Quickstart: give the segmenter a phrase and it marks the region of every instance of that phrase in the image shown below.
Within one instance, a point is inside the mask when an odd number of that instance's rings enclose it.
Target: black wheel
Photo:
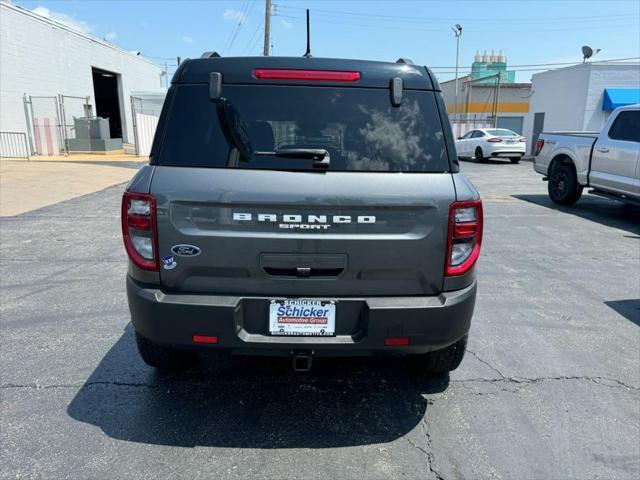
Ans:
[[[195,358],[194,353],[177,350],[171,347],[155,343],[143,336],[139,332],[135,332],[136,343],[139,353],[146,364],[160,370],[169,371],[179,370],[192,364]]]
[[[576,172],[573,165],[565,163],[555,163],[552,168],[548,177],[548,194],[553,202],[562,205],[572,205],[579,199],[582,193],[582,187],[578,184]]]
[[[412,360],[412,364],[413,368],[418,368],[422,371],[433,374],[443,374],[455,370],[460,364],[465,354],[468,335],[465,336],[453,344],[443,349],[431,352],[421,355],[416,355]]]
[[[511,163],[516,164],[520,162],[521,157],[510,157],[509,159]]]
[[[475,163],[482,163],[484,160],[484,158],[482,150],[480,147],[477,147],[475,151],[474,157],[473,159]]]

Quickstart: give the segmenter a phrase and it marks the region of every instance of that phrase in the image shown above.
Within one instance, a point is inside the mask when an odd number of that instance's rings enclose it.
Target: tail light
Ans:
[[[482,239],[483,219],[482,200],[455,202],[451,204],[449,214],[449,224],[445,276],[457,276],[466,273],[475,263],[479,257]]]
[[[217,336],[205,335],[193,335],[192,339],[194,343],[211,344],[218,344],[219,340]]]
[[[521,137],[519,140],[519,142],[523,143],[526,142],[526,138],[525,137]]]
[[[139,193],[125,192],[122,199],[121,224],[125,248],[129,257],[135,265],[142,269],[159,271],[158,257],[156,215],[156,201],[152,195]]]
[[[540,153],[544,146],[544,139],[538,139],[536,143],[534,155],[536,155],[536,156]]]
[[[411,343],[409,337],[389,337],[384,339],[384,345],[387,346],[407,346]]]
[[[487,140],[487,142],[492,143],[498,143],[502,142],[502,139],[500,138],[495,138],[495,137]]]
[[[360,73],[352,71],[335,71],[313,70],[273,69],[254,69],[253,73],[256,78],[262,80],[296,80],[319,81],[342,82],[354,82],[360,80]]]

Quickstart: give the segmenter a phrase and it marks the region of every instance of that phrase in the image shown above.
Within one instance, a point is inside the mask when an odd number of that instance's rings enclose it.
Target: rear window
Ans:
[[[490,129],[486,130],[489,134],[493,136],[504,137],[520,137],[517,133],[507,129]]]
[[[208,85],[177,85],[163,142],[157,164],[171,166],[296,170],[313,168],[311,159],[283,158],[268,154],[255,155],[245,158],[239,153],[229,135],[227,126],[232,123],[250,152],[270,152],[280,149],[325,149],[330,155],[329,171],[441,172],[450,170],[434,91],[404,90],[401,107],[392,107],[388,89],[343,88],[304,86],[268,86],[224,85],[223,95],[234,110],[233,122],[226,121],[209,97]]]
[[[608,135],[611,139],[636,142],[640,142],[640,111],[629,110],[620,112],[610,129]]]

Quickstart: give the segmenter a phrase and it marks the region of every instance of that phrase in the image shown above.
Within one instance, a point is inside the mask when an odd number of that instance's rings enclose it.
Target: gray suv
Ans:
[[[168,370],[187,364],[197,350],[208,349],[243,355],[290,356],[295,370],[309,370],[314,356],[411,355],[427,371],[440,373],[455,369],[463,358],[476,296],[475,264],[479,254],[482,235],[482,206],[477,190],[459,171],[453,137],[438,83],[429,69],[403,61],[392,63],[338,59],[261,57],[257,58],[205,58],[183,61],[171,82],[158,125],[148,165],[142,168],[127,186],[122,203],[122,230],[129,261],[127,280],[128,300],[139,351],[146,364]]]

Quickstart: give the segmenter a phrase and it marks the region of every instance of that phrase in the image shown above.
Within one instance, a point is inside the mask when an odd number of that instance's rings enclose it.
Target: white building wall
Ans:
[[[532,143],[533,129],[533,121],[535,113],[545,113],[544,131],[561,130],[583,130],[584,108],[587,95],[589,82],[589,70],[587,64],[561,69],[548,71],[532,75],[532,93],[529,112],[525,117],[523,131],[528,144]]]
[[[640,88],[640,65],[636,64],[634,65],[592,64],[590,72],[588,91],[584,108],[585,112],[582,129],[588,131],[600,131],[606,122],[611,112],[606,112],[602,110],[602,106],[605,88]]]
[[[602,110],[603,95],[606,88],[640,88],[640,65],[593,63],[586,63],[565,68],[538,73],[532,76],[532,94],[529,114],[525,117],[524,135],[530,143],[532,139],[534,114],[540,112],[545,112],[544,131],[600,131],[610,113]]]
[[[32,13],[28,10],[0,1],[0,131],[27,132],[22,94],[54,96],[60,94],[75,96],[90,96],[94,115],[96,111],[91,67],[95,67],[113,72],[121,75],[121,111],[124,142],[133,142],[133,135],[130,102],[130,90],[161,91],[161,68],[147,60],[118,48],[108,43]]]

